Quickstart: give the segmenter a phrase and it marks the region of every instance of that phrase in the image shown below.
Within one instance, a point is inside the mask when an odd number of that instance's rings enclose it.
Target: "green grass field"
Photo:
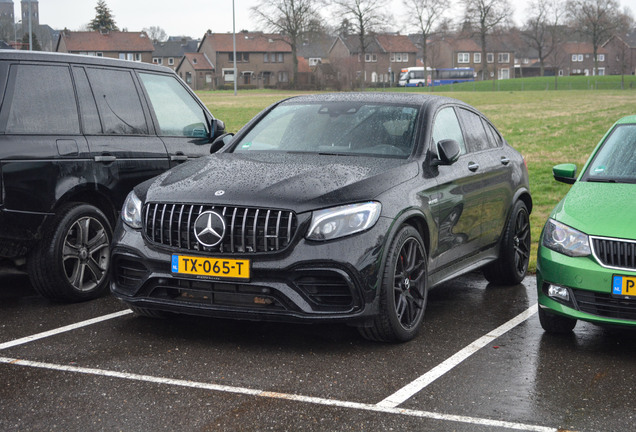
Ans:
[[[471,104],[488,116],[512,146],[521,152],[526,159],[530,175],[530,183],[534,206],[531,218],[533,245],[530,267],[530,272],[536,269],[536,247],[541,230],[551,210],[566,193],[570,186],[554,181],[551,169],[553,165],[566,162],[576,163],[580,169],[592,150],[609,127],[619,118],[636,113],[636,92],[631,90],[513,91],[458,91],[456,86],[450,91],[438,91],[434,93],[456,98]],[[199,92],[198,94],[214,115],[226,122],[228,131],[235,132],[261,110],[276,101],[301,92],[255,91],[239,91],[237,97],[231,92]],[[620,84],[620,77],[590,77],[604,79],[608,86]],[[589,77],[575,77],[571,82],[583,81]],[[427,90],[409,88],[392,90],[399,91]],[[478,83],[492,86],[492,82]],[[544,83],[555,80],[543,79]],[[473,83],[461,84],[467,86]]]

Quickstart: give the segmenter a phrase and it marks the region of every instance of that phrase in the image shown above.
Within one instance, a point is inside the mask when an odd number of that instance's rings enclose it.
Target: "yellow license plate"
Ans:
[[[614,295],[627,296],[631,296],[636,297],[636,277],[632,276],[626,276],[614,275],[613,278],[612,292]]]
[[[211,258],[196,256],[172,255],[172,273],[202,276],[206,276],[216,278],[241,279],[246,280],[250,278],[250,261],[246,259],[231,259]]]

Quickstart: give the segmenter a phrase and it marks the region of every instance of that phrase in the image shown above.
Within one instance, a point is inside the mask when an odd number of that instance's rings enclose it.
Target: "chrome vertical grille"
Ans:
[[[593,253],[598,262],[605,267],[616,269],[622,269],[631,271],[636,270],[636,241],[632,240],[617,239],[591,236]]]
[[[291,242],[297,228],[297,218],[293,212],[286,210],[243,207],[161,203],[147,203],[142,212],[143,223],[143,231],[147,240],[153,243],[185,250],[200,251],[208,251],[222,253],[254,253],[273,252],[285,249]],[[200,214],[209,210],[213,210],[222,216],[226,225],[226,231],[222,241],[219,245],[212,247],[203,247],[197,240],[194,233],[194,225],[197,218]]]

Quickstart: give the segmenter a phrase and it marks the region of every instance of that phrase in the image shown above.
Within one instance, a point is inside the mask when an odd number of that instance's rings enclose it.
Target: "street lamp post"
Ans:
[[[234,96],[238,95],[237,94],[237,77],[236,54],[236,44],[235,21],[235,11],[234,0],[232,0],[233,23],[233,66],[234,88]]]
[[[32,51],[32,21],[31,0],[28,0],[28,18],[29,38],[29,51]]]

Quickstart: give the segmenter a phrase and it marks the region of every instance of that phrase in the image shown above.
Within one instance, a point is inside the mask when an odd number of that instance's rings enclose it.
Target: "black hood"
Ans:
[[[251,154],[221,153],[194,160],[173,169],[156,178],[149,187],[143,200],[155,202],[194,203],[221,205],[234,205],[289,209],[299,213],[329,206],[373,199],[381,193],[417,175],[418,163],[410,160],[389,158],[278,153]]]

